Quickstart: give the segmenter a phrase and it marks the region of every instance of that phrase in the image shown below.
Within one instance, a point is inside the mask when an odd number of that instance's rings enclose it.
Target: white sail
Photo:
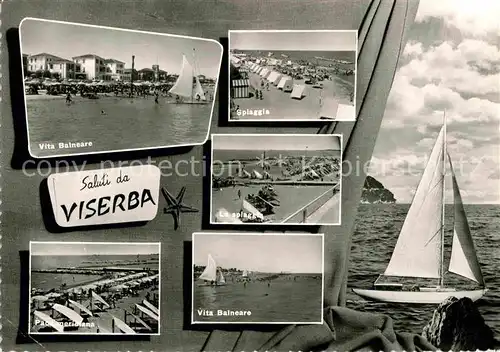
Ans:
[[[208,262],[206,267],[202,274],[201,274],[199,278],[203,280],[210,281],[215,281],[216,279],[217,268],[216,263],[212,256],[209,253],[208,258]]]
[[[457,274],[472,280],[483,286],[484,286],[484,279],[482,274],[468,223],[459,188],[453,168],[450,156],[448,156],[452,177],[454,200],[454,231],[451,256],[449,266],[449,271]]]
[[[222,271],[219,271],[219,278],[217,282],[218,283],[222,284],[227,282],[225,280],[225,279],[222,273]]]
[[[195,97],[199,94],[200,100],[205,101],[206,101],[206,97],[200,82],[198,76],[196,76],[196,84],[194,93]]]
[[[169,91],[169,93],[177,95],[183,97],[192,99],[193,95],[193,84],[194,70],[192,66],[187,59],[185,55],[183,55],[182,67],[178,78],[174,85]]]
[[[434,278],[440,278],[442,237],[441,232],[443,224],[442,216],[444,179],[443,171],[444,159],[445,131],[443,126],[439,134],[415,194],[402,228],[392,256],[384,274],[388,276]]]

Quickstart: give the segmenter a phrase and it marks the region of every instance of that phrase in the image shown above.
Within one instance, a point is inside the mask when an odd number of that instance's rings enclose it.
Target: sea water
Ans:
[[[156,105],[153,98],[128,98],[109,96],[94,100],[81,98],[77,96],[72,104],[67,104],[63,98],[32,100],[27,100],[28,126],[31,150],[37,155],[42,156],[92,152],[193,144],[202,144],[207,136],[210,119],[212,104],[177,104],[167,103],[165,98],[160,98],[160,103]],[[74,148],[59,150],[58,143],[79,143],[92,142],[92,147]],[[48,149],[43,147],[43,143],[56,144],[56,149]]]
[[[379,275],[383,273],[390,259],[409,206],[405,204],[382,204],[378,205],[360,205],[356,222],[356,228],[353,238],[348,285],[347,307],[358,310],[385,314],[392,317],[396,330],[421,334],[423,328],[430,320],[436,305],[423,305],[393,304],[365,301],[351,291],[352,287],[370,288]],[[478,307],[487,324],[493,329],[496,337],[500,337],[500,279],[498,272],[500,253],[500,205],[465,205],[465,209],[477,253],[488,291],[484,297],[477,302]],[[453,205],[446,205],[446,216],[445,269],[448,265],[451,249],[451,242],[453,227]],[[451,286],[468,284],[472,281],[460,279],[455,274],[446,274],[445,279],[445,285]]]

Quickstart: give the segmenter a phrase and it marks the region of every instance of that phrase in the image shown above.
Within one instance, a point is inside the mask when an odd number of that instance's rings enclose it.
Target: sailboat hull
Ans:
[[[473,301],[480,299],[486,293],[487,289],[467,290],[462,290],[444,289],[438,291],[434,289],[423,289],[420,291],[397,291],[381,290],[359,289],[352,289],[354,293],[368,300],[381,302],[398,303],[421,304],[438,304],[451,296],[458,298],[468,297]]]

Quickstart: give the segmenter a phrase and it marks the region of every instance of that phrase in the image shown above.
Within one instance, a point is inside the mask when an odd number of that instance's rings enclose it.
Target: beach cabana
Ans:
[[[274,82],[278,76],[278,72],[274,71],[272,71],[267,78],[267,79],[269,82],[274,83]]]
[[[278,89],[280,89],[284,91],[285,92],[291,92],[293,89],[293,79],[290,77],[283,77],[280,81],[278,85]]]
[[[319,118],[323,119],[336,119],[339,105],[339,102],[334,98],[326,98],[324,99],[323,100]]]
[[[262,77],[265,79],[266,78],[271,74],[271,71],[268,69],[266,69],[266,70]]]
[[[267,68],[263,68],[260,72],[259,74],[261,77],[265,77],[264,76],[268,70]]]
[[[356,118],[355,107],[352,105],[343,104],[339,104],[337,112],[336,120],[339,121],[354,121]]]
[[[295,99],[302,99],[305,95],[305,85],[301,84],[294,84],[293,90],[292,91],[290,95],[290,98]]]
[[[282,74],[278,72],[275,73],[277,73],[276,76],[272,82],[275,86],[277,86],[281,80],[282,78]]]
[[[231,89],[231,97],[234,98],[249,98],[250,96],[250,84],[248,79],[242,79],[240,80],[232,80]]]

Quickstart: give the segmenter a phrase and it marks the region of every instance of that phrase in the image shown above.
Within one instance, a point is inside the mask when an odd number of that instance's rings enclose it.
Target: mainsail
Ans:
[[[197,95],[200,97],[200,100],[205,101],[206,101],[205,93],[204,92],[200,82],[198,76],[195,77],[196,81],[196,84],[194,92],[195,99]]]
[[[449,271],[457,274],[474,281],[483,286],[485,285],[483,276],[480,267],[471,234],[458,185],[453,168],[450,156],[448,156],[452,177],[454,200],[454,230],[451,257],[449,267]]]
[[[220,272],[219,270],[219,277],[217,281],[217,283],[218,283],[222,284],[226,282],[224,277],[221,270]]]
[[[168,92],[182,97],[189,98],[193,98],[193,84],[194,70],[192,66],[187,59],[185,55],[183,55],[182,66],[181,71],[177,80],[174,85]]]
[[[202,273],[199,278],[203,280],[210,281],[215,281],[217,277],[216,278],[217,268],[216,263],[212,256],[209,253],[208,258],[208,263],[205,269]]]
[[[441,278],[441,266],[442,262],[441,255],[442,238],[441,234],[443,223],[442,210],[443,206],[444,170],[445,126],[443,126],[436,141],[406,217],[393,253],[384,275],[389,276],[435,278]]]
[[[188,60],[186,56],[183,53],[182,67],[178,78],[173,87],[169,91],[169,93],[174,94],[181,97],[193,100],[194,99],[202,101],[206,101],[206,97],[198,77],[193,66]],[[195,78],[195,86],[193,90],[193,78]]]

